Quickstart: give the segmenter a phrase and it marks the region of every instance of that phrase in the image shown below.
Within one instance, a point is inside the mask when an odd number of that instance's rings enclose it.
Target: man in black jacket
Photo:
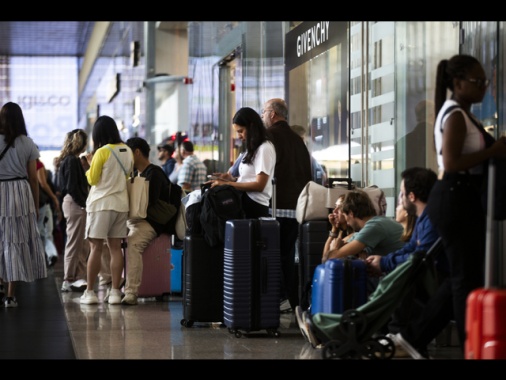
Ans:
[[[276,148],[276,162],[274,175],[276,179],[276,215],[280,225],[280,248],[282,271],[281,298],[281,311],[287,311],[294,310],[299,303],[298,294],[298,278],[295,263],[295,246],[298,235],[298,229],[299,225],[295,217],[295,211],[298,198],[303,188],[312,178],[310,154],[304,142],[297,133],[292,130],[287,122],[288,114],[287,103],[282,99],[274,98],[265,102],[261,115],[269,137]],[[286,301],[289,300],[289,306]]]
[[[165,230],[165,226],[158,223],[151,219],[148,211],[148,216],[144,219],[130,219],[127,221],[128,231],[128,245],[126,261],[126,273],[125,294],[120,303],[127,305],[137,305],[138,291],[142,281],[143,259],[142,255],[147,246]],[[155,205],[158,199],[168,202],[170,201],[168,191],[169,181],[162,169],[158,166],[151,163],[149,157],[150,148],[146,140],[139,137],[132,137],[125,142],[132,150],[134,157],[134,168],[139,172],[141,177],[145,177],[149,182],[149,206]]]

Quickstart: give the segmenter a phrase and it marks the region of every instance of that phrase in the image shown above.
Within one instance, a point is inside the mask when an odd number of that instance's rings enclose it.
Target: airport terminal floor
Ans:
[[[170,360],[196,359],[201,360],[322,360],[321,349],[313,349],[302,336],[293,313],[281,314],[280,337],[269,336],[265,330],[237,337],[218,323],[196,323],[191,327],[182,327],[183,309],[180,295],[170,295],[166,300],[144,299],[136,306],[100,304],[94,305],[83,305],[79,303],[80,292],[61,293],[63,259],[61,255],[55,266],[48,269],[48,278],[29,283],[20,283],[16,294],[19,306],[15,308],[0,308],[0,359],[54,359],[58,360],[72,359],[117,360],[129,359]],[[432,344],[429,350],[434,359],[463,359],[458,347]],[[99,299],[103,298],[104,290],[97,288]]]

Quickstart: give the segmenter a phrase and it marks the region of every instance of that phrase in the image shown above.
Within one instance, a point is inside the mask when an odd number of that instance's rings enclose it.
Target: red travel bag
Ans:
[[[471,292],[467,300],[466,323],[466,328],[467,336],[465,344],[465,359],[506,359],[506,323],[503,322],[506,320],[506,289],[495,289],[483,288]]]
[[[499,222],[494,219],[494,194],[496,175],[494,162],[490,159],[488,175],[487,223],[485,270],[485,286],[471,292],[467,298],[465,355],[465,359],[506,359],[506,288],[498,285],[504,284],[501,278],[500,251],[498,242]]]

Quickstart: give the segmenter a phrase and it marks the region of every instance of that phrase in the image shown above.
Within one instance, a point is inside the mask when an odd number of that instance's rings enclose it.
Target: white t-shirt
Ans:
[[[274,146],[270,141],[266,141],[257,149],[256,154],[251,164],[244,164],[242,161],[239,166],[239,173],[240,175],[237,182],[254,182],[256,179],[256,175],[262,172],[268,175],[269,179],[263,191],[261,192],[247,192],[247,195],[256,202],[265,206],[269,206],[269,202],[272,195],[272,179],[274,175],[274,171],[276,160],[276,154]]]

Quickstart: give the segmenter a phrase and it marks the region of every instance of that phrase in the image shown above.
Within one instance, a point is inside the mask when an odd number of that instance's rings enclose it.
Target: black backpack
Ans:
[[[222,185],[209,188],[209,184],[202,187],[201,209],[200,216],[200,221],[203,237],[210,247],[215,247],[224,244],[225,226],[227,220],[236,219],[244,219],[244,212],[242,208],[242,192],[229,185]]]

